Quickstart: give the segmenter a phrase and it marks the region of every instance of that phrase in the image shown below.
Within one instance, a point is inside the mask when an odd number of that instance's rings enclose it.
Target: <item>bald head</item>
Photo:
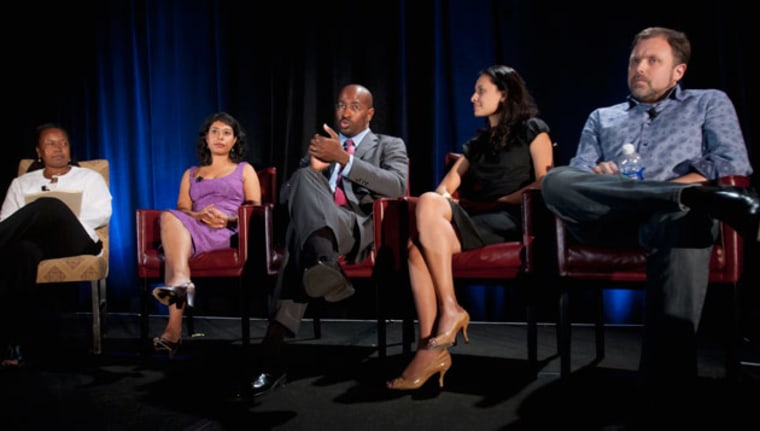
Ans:
[[[356,96],[363,99],[367,106],[371,108],[373,107],[373,98],[372,94],[369,89],[359,84],[349,84],[344,87],[342,91],[353,91]]]
[[[339,95],[336,105],[336,126],[344,136],[353,137],[369,127],[370,122],[374,114],[373,101],[372,93],[364,86],[357,84],[350,84],[343,87]]]

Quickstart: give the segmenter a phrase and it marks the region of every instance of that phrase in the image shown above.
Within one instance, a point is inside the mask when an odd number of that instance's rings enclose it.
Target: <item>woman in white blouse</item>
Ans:
[[[35,299],[37,268],[40,260],[86,254],[98,255],[103,249],[95,230],[109,222],[112,212],[110,191],[102,176],[93,170],[77,166],[72,163],[68,133],[60,125],[46,124],[37,128],[36,151],[38,158],[27,173],[15,178],[10,185],[0,211],[0,320],[0,346],[8,345],[7,353],[1,363],[2,367],[20,366],[22,362],[19,345],[31,341],[33,334],[31,330],[37,320]],[[51,197],[42,197],[27,204],[27,195],[54,189],[82,191],[81,205],[78,216],[61,200]]]

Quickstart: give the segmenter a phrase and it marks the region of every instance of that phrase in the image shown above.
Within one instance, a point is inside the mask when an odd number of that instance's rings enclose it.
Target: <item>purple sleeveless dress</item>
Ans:
[[[215,208],[226,214],[233,216],[237,215],[238,208],[244,202],[245,198],[243,187],[243,169],[247,162],[240,162],[233,172],[226,176],[212,179],[195,180],[197,167],[191,168],[191,179],[189,193],[193,203],[192,210],[199,211],[208,205],[213,203]],[[192,256],[208,251],[226,248],[230,247],[230,237],[238,231],[226,228],[216,229],[209,226],[178,210],[169,210],[181,221],[188,230],[192,239]]]

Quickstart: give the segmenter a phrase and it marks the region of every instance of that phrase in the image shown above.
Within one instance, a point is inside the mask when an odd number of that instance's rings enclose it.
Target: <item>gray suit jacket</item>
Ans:
[[[365,259],[374,244],[373,213],[373,200],[384,197],[401,197],[407,194],[409,163],[405,143],[401,138],[374,133],[370,131],[356,147],[351,170],[342,182],[348,203],[347,208],[356,216],[356,230],[350,246],[352,252],[346,257],[351,261],[357,262]],[[289,182],[282,187],[281,198],[288,199],[290,187]],[[302,169],[309,169],[309,157],[307,154],[301,161]],[[340,227],[329,223],[344,223],[340,219],[327,223],[335,232],[340,231]],[[328,178],[333,168],[323,170],[322,174]],[[345,242],[341,248],[345,248]]]

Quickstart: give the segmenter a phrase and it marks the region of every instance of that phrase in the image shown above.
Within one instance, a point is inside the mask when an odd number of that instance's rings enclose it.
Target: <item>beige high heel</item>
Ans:
[[[439,387],[443,389],[444,381],[444,374],[448,371],[452,364],[452,359],[448,350],[442,348],[436,357],[421,371],[419,375],[410,378],[406,378],[402,375],[388,382],[386,388],[396,390],[412,390],[420,388],[431,377],[439,372]]]
[[[462,311],[462,312],[452,328],[445,332],[432,338],[430,338],[427,344],[427,348],[431,349],[440,348],[447,348],[454,345],[456,342],[456,338],[459,331],[462,330],[465,343],[469,343],[469,337],[468,339],[467,329],[470,322],[470,317],[467,311]]]

